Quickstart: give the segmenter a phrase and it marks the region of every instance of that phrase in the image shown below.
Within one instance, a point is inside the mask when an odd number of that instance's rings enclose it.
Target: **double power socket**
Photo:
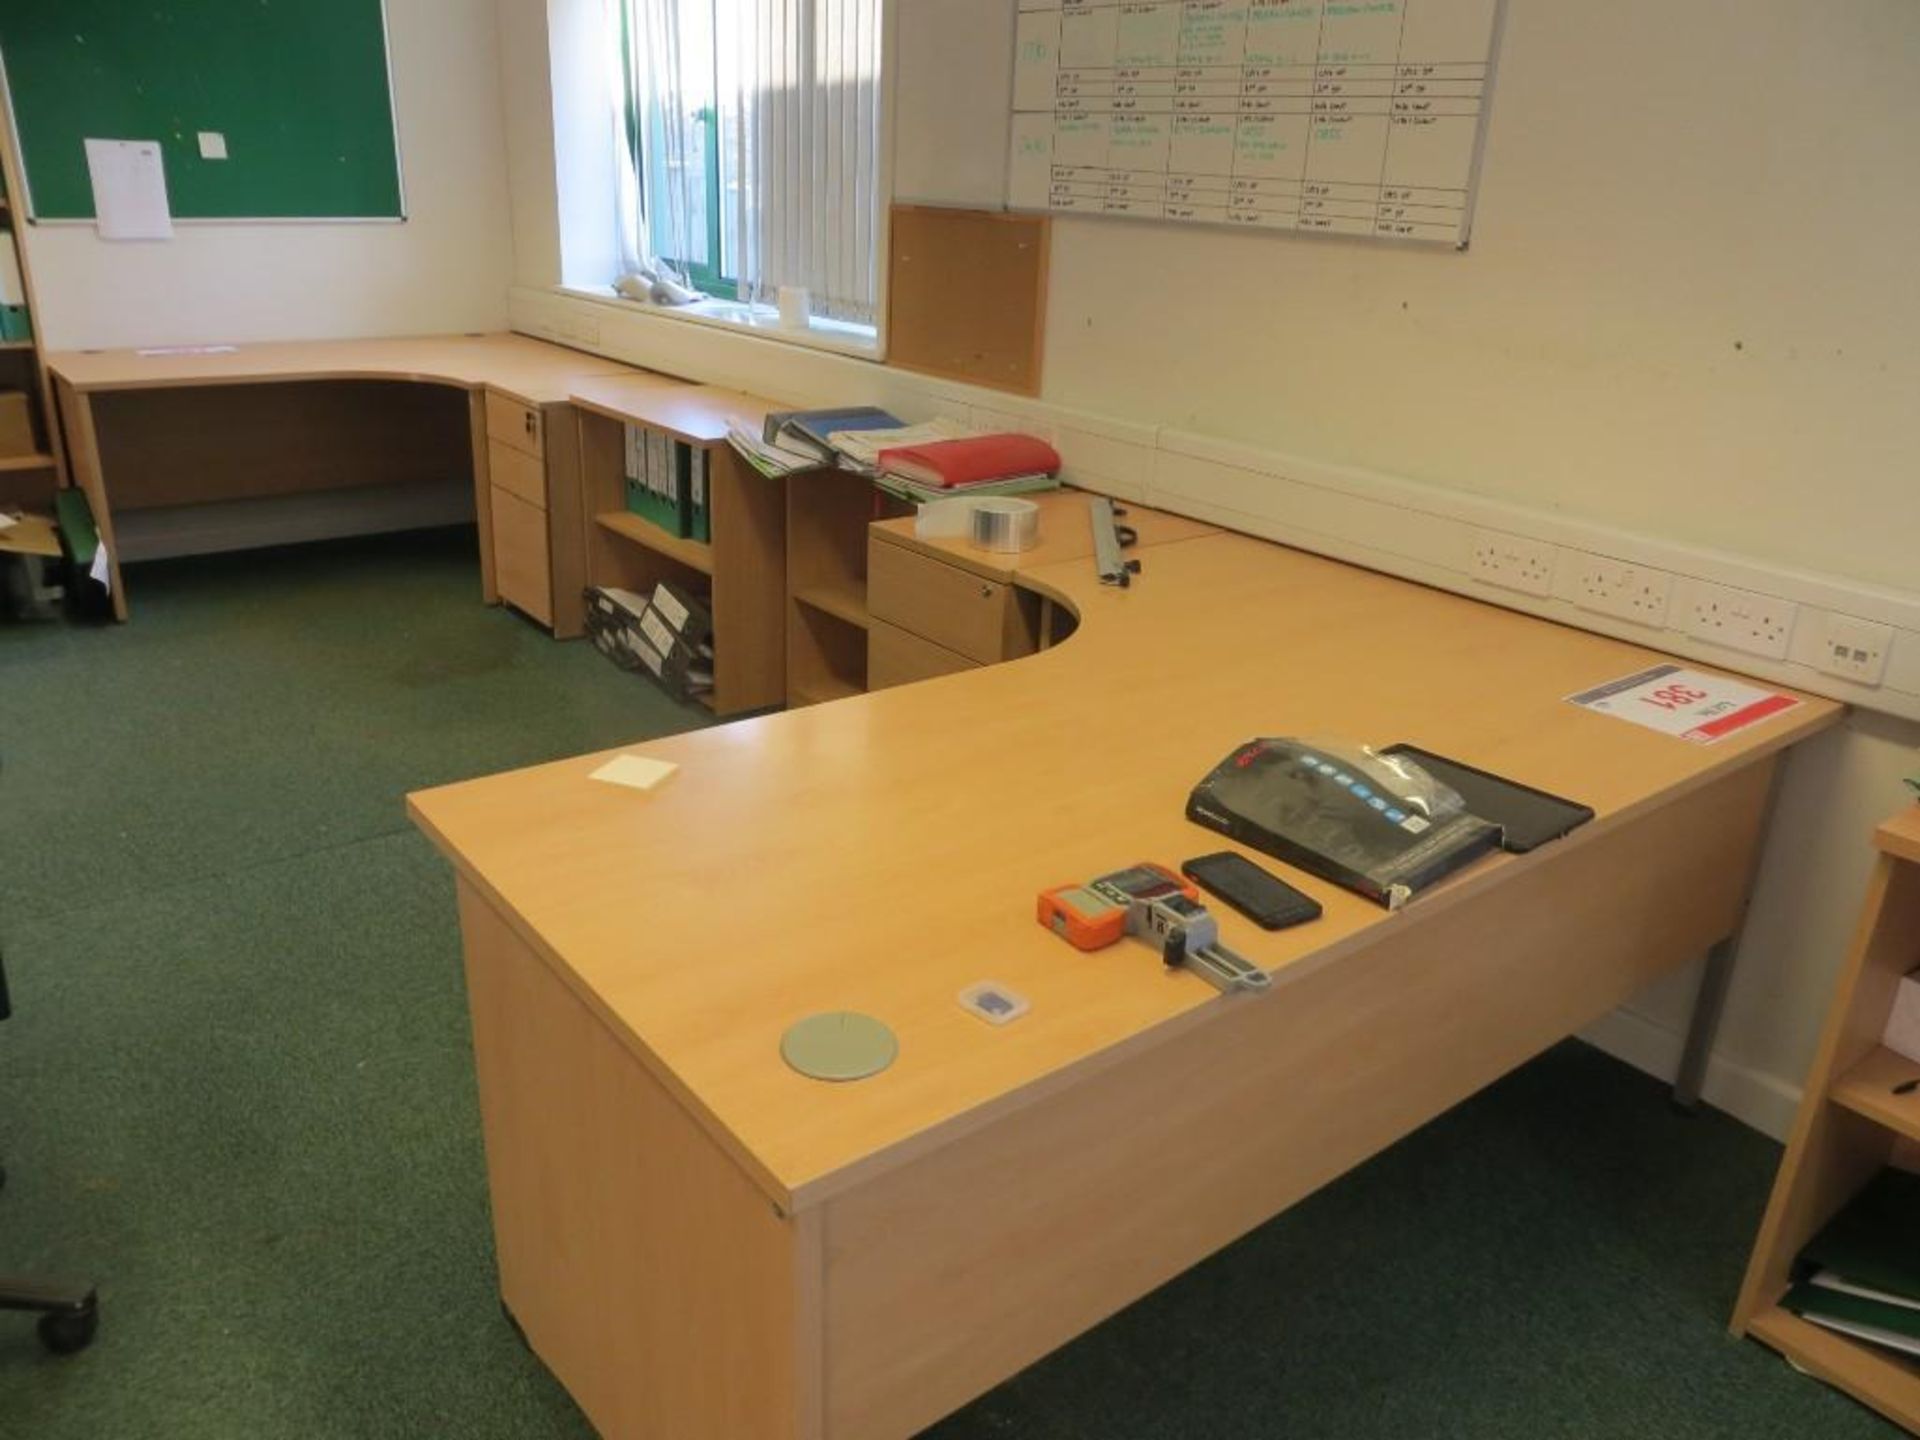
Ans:
[[[1631,562],[1505,532],[1480,530],[1473,535],[1471,574],[1484,583],[1546,598],[1557,598],[1587,610],[1655,630],[1677,630],[1699,641],[1776,660],[1786,660],[1795,649],[1796,628],[1804,624],[1820,627],[1798,646],[1799,657],[1823,672],[1869,686],[1881,684],[1894,637],[1892,627],[1836,612],[1808,610],[1782,598],[1725,586]]]

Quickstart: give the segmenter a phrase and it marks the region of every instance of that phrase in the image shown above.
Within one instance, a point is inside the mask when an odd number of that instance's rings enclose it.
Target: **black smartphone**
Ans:
[[[1265,930],[1278,930],[1319,918],[1323,909],[1317,901],[1282,881],[1235,851],[1221,851],[1186,860],[1181,867],[1183,874]]]

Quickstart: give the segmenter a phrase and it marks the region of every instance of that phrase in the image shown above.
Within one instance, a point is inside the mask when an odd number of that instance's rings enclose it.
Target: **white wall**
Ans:
[[[1911,173],[1920,119],[1920,9],[1906,0],[1853,0],[1811,9],[1783,0],[1622,0],[1603,7],[1511,0],[1472,248],[1464,254],[1347,240],[1064,218],[1055,223],[1044,399],[1055,404],[1399,476],[1914,593],[1920,437],[1920,292],[1910,262],[1920,188],[1889,181]],[[1920,726],[1864,716],[1804,748],[1791,764],[1708,1094],[1774,1134],[1784,1130],[1865,881],[1870,825],[1903,802],[1897,779],[1920,742]],[[895,187],[899,199],[992,205],[1002,192],[1014,0],[897,0]],[[1689,976],[1641,998],[1595,1032],[1614,1051],[1661,1070],[1676,1057]],[[676,343],[692,374],[775,390],[783,362],[797,377],[817,360],[691,334],[653,349]],[[543,236],[520,254],[522,285],[554,285],[558,247]],[[520,113],[515,157],[552,148],[551,123]],[[516,158],[512,185],[553,224],[535,169]],[[547,58],[510,54],[516,70]]]
[[[499,58],[492,0],[389,0],[391,50],[408,217],[404,223],[255,225],[210,223],[178,225],[171,242],[101,242],[91,225],[25,226],[40,331],[53,349],[503,329],[512,261]]]
[[[1620,0],[1603,6],[1510,0],[1472,246],[1466,254],[1328,237],[1280,236],[1068,217],[1055,221],[1046,398],[1318,458],[1582,513],[1620,525],[1908,589],[1915,588],[1920,446],[1920,298],[1910,237],[1920,233],[1920,187],[1891,179],[1914,174],[1920,122],[1920,7],[1907,0],[1848,0],[1814,8],[1782,0]],[[896,187],[900,198],[975,203],[998,194],[1010,81],[1010,5],[967,0],[903,0]]]
[[[499,0],[496,5],[506,157],[511,183],[513,274],[517,284],[551,284],[562,274],[551,76],[548,7],[544,0]]]

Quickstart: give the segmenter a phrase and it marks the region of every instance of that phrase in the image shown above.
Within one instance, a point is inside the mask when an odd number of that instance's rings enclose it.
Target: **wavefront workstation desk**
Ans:
[[[1755,867],[1773,776],[1787,747],[1837,721],[1841,706],[1810,697],[1712,745],[1696,745],[1569,704],[1566,697],[1658,662],[1651,652],[1239,535],[1202,531],[1153,547],[1130,589],[1100,585],[1086,557],[1011,565],[1013,584],[1078,618],[1072,637],[1037,654],[639,746],[679,770],[648,794],[590,780],[604,753],[414,794],[410,813],[455,866],[503,1302],[602,1433],[639,1440],[904,1440],[1690,961],[1714,951],[1692,1050],[1703,1056]],[[1083,955],[1035,924],[1035,893],[1147,859],[1173,865],[1220,842],[1182,817],[1188,791],[1234,744],[1265,734],[1413,743],[1592,805],[1594,821],[1530,854],[1482,860],[1395,912],[1283,868],[1325,907],[1320,921],[1270,934],[1225,914],[1222,938],[1274,975],[1266,993],[1224,995],[1135,944]],[[804,1016],[840,1010],[878,1017],[899,1039],[892,1067],[852,1084],[808,1080],[781,1059],[782,1034]],[[1010,1025],[984,1025],[956,997],[982,980],[1016,991],[1032,1009]]]

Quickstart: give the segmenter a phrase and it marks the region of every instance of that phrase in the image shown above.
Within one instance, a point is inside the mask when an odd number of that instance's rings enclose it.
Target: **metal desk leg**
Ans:
[[[1739,936],[1735,934],[1722,939],[1709,950],[1697,993],[1682,1056],[1673,1087],[1672,1100],[1677,1107],[1690,1112],[1698,1107],[1703,1083],[1731,983]]]
[[[1782,783],[1785,757],[1775,756],[1767,796],[1761,812],[1748,880],[1733,931],[1710,947],[1697,992],[1682,1055],[1673,1086],[1672,1100],[1677,1108],[1690,1112],[1696,1110],[1730,987],[1740,940],[1756,885]]]

